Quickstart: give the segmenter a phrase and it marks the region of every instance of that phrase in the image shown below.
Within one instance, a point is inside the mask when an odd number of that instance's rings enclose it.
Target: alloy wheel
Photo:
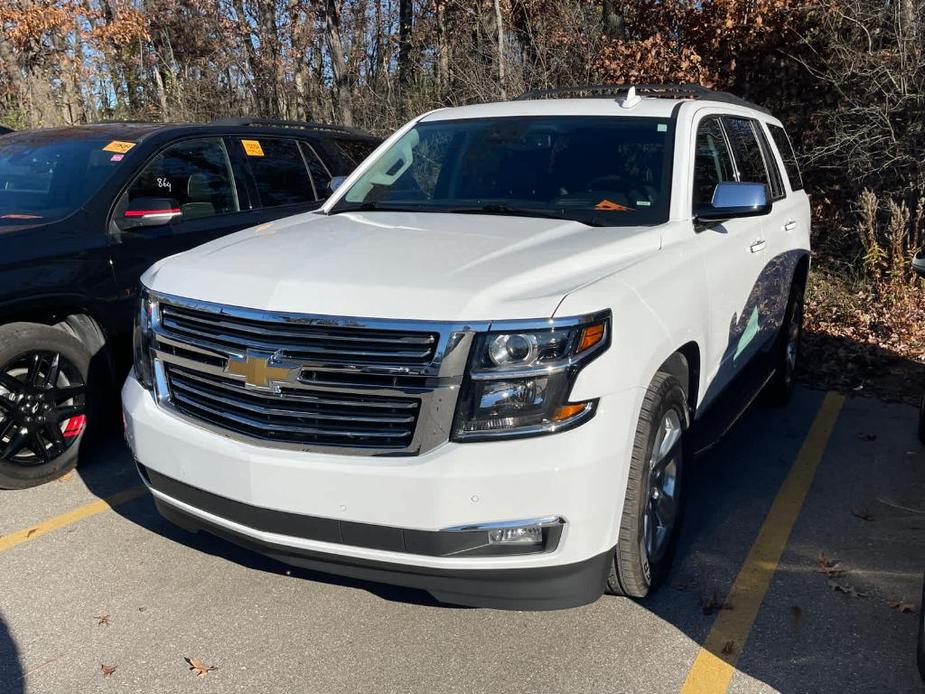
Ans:
[[[0,368],[0,459],[17,465],[32,466],[47,463],[59,457],[75,443],[86,426],[86,383],[78,368],[59,352],[35,351],[18,356]]]
[[[683,431],[680,416],[676,410],[670,409],[664,415],[654,442],[649,462],[648,488],[643,520],[644,534],[644,546],[649,562],[658,562],[667,550],[677,520],[679,500],[679,469],[681,461],[681,442]]]

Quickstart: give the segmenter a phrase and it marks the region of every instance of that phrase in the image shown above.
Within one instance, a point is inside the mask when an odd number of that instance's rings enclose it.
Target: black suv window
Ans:
[[[260,137],[241,141],[263,208],[310,202],[317,199],[306,164],[296,140]]]
[[[239,210],[230,163],[222,140],[209,138],[184,141],[168,147],[156,156],[142,171],[128,189],[117,206],[117,210],[124,212],[137,198],[174,200],[181,214],[181,221],[235,212]]]
[[[694,207],[711,203],[716,185],[722,182],[735,182],[735,173],[730,152],[722,126],[718,117],[708,117],[701,121],[697,131],[694,170],[693,203]]]
[[[762,151],[754,130],[754,123],[750,119],[730,117],[724,117],[723,121],[726,128],[733,151],[741,182],[762,183],[769,184],[768,173],[766,168]]]
[[[792,190],[802,190],[804,186],[793,148],[785,129],[774,124],[768,124],[769,130],[783,161],[786,172],[789,179]]]
[[[330,140],[334,145],[348,161],[352,163],[354,167],[360,164],[376,147],[377,143],[364,140],[346,139],[337,138]]]

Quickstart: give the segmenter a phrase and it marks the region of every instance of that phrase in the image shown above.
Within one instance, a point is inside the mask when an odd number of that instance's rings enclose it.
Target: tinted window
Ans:
[[[381,154],[332,211],[336,212],[363,207],[441,212],[446,210],[573,219],[590,224],[617,226],[655,223],[667,219],[670,183],[672,129],[667,119],[635,117],[546,116],[421,122]]]
[[[753,126],[761,148],[765,163],[770,179],[770,184],[771,200],[774,201],[784,198],[785,194],[780,170],[777,161],[772,152],[769,143],[762,127],[758,122],[754,122]]]
[[[239,209],[229,160],[221,139],[198,139],[185,141],[171,146],[159,153],[142,171],[131,185],[119,203],[118,209],[124,210],[137,198],[163,198],[176,200],[181,213],[180,221],[188,220],[235,212]]]
[[[348,161],[352,163],[354,167],[363,161],[378,145],[378,143],[364,140],[344,139],[332,139],[334,145]]]
[[[311,202],[316,199],[311,180],[299,147],[295,140],[262,138],[241,141],[252,173],[262,206],[271,207],[293,204]]]
[[[326,198],[329,194],[329,184],[331,179],[331,175],[324,163],[320,159],[312,146],[302,141],[301,146],[305,161],[308,166],[311,176],[314,182],[317,195],[319,199]]]
[[[722,182],[735,182],[735,173],[731,156],[722,127],[717,117],[703,119],[699,125],[697,133],[694,170],[693,203],[695,207],[711,203],[716,185]]]
[[[763,183],[768,184],[769,182],[762,152],[753,128],[753,120],[739,118],[724,117],[723,121],[727,131],[741,182]]]
[[[0,225],[16,223],[21,224],[23,220],[50,220],[64,217],[80,207],[107,181],[129,155],[104,149],[112,142],[111,138],[101,139],[67,139],[59,133],[39,130],[5,135],[0,142]]]
[[[800,190],[804,187],[801,175],[793,148],[788,135],[782,127],[770,123],[768,126],[773,139],[781,156],[792,190]]]

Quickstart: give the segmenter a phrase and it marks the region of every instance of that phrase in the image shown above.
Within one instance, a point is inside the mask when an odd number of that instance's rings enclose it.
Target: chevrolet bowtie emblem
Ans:
[[[291,372],[291,368],[271,366],[269,362],[272,356],[260,356],[249,354],[244,358],[230,357],[225,368],[226,373],[239,376],[243,376],[246,384],[255,388],[267,390],[272,388],[271,383],[287,381]]]

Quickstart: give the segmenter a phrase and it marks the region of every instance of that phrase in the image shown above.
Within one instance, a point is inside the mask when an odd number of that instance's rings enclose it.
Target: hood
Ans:
[[[392,212],[368,212],[331,215],[304,214],[239,232],[155,264],[142,279],[154,291],[225,304],[269,310],[373,318],[460,321],[550,317],[566,294],[658,249],[660,240],[658,227],[592,227],[573,221],[487,215]]]

